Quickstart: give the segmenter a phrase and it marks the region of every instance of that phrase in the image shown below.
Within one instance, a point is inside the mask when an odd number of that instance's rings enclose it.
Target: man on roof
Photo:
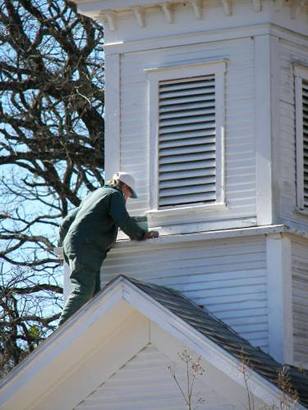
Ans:
[[[64,322],[100,290],[100,269],[107,253],[114,244],[116,240],[119,227],[133,240],[137,241],[159,237],[158,231],[147,231],[141,228],[129,215],[126,209],[126,201],[130,198],[136,198],[134,177],[125,172],[117,172],[105,186],[92,192],[81,202],[80,206],[68,215],[64,220],[60,228],[59,246],[63,246],[64,259],[69,265],[71,272],[70,276],[72,291],[63,309],[59,324]]]

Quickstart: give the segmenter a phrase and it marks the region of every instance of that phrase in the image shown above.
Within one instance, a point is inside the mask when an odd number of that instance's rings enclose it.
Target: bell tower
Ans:
[[[105,142],[107,179],[115,171],[122,170],[133,174],[137,183],[138,199],[131,201],[128,207],[131,215],[147,217],[149,227],[160,230],[160,238],[142,243],[131,242],[123,237],[110,253],[102,268],[102,280],[104,284],[119,273],[179,290],[196,303],[205,307],[252,343],[282,362],[308,367],[308,118],[308,5],[306,1],[240,0],[76,0],[80,12],[102,22],[105,30],[105,57],[106,127]]]

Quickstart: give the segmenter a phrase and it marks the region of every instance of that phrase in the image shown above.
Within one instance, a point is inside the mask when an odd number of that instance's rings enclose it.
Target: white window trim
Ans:
[[[296,129],[296,176],[297,198],[297,206],[296,211],[301,214],[308,215],[308,210],[304,208],[304,191],[303,162],[303,124],[302,103],[303,105],[302,96],[302,81],[304,80],[308,81],[308,67],[303,66],[299,65],[294,65],[295,85],[295,97]]]
[[[225,115],[225,76],[227,61],[223,60],[217,61],[210,61],[208,60],[189,64],[167,65],[154,68],[150,68],[144,69],[148,77],[148,84],[149,98],[148,102],[149,112],[149,152],[150,198],[150,210],[147,214],[159,214],[163,215],[180,214],[195,213],[195,211],[213,211],[214,208],[221,209],[225,209],[225,178],[224,161]],[[195,204],[182,206],[177,206],[161,209],[158,208],[158,149],[159,103],[158,98],[159,82],[163,80],[171,80],[191,76],[197,76],[209,75],[215,74],[216,123],[216,203],[206,205]]]

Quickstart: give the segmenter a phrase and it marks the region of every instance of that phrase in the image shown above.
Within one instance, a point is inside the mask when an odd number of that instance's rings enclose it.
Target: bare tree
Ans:
[[[62,288],[59,279],[59,261],[54,252],[59,221],[73,207],[78,206],[82,195],[103,183],[102,171],[104,167],[104,111],[103,31],[101,26],[90,19],[77,13],[74,4],[64,0],[1,0],[0,5],[0,212],[0,256],[2,260],[0,288],[0,366],[3,374],[18,362],[55,328],[60,309]]]

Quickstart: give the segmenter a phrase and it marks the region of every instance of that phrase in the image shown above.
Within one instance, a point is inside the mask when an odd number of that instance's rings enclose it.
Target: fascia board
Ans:
[[[228,376],[237,383],[242,385],[245,389],[245,381],[241,370],[241,365],[240,361],[213,342],[194,329],[184,321],[126,280],[123,296],[125,300],[132,306],[141,313],[145,315],[153,322],[179,340],[203,358]],[[269,405],[275,405],[280,406],[282,391],[250,368],[249,373],[249,381],[251,393],[265,402]],[[296,408],[302,410],[306,408],[299,404]]]
[[[280,224],[279,225],[257,226],[242,228],[227,229],[207,231],[196,233],[166,235],[162,235],[158,238],[146,241],[137,242],[140,249],[150,247],[150,248],[168,245],[174,245],[187,242],[189,243],[194,242],[210,240],[210,241],[218,239],[229,239],[243,237],[243,238],[261,235],[265,235],[281,233],[286,233],[290,231],[287,226]],[[128,239],[117,241],[115,248],[119,249],[123,247],[128,248],[136,249],[136,243]]]
[[[303,239],[308,239],[308,232],[298,230],[283,224],[279,224],[275,225],[254,226],[250,227],[207,231],[196,233],[166,235],[162,235],[158,238],[146,241],[137,242],[141,252],[143,248],[160,248],[166,246],[175,246],[187,243],[218,240],[223,239],[231,239],[261,236],[266,236],[278,234],[283,234],[292,236]],[[130,250],[134,252],[136,251],[136,242],[128,239],[122,239],[117,241],[114,249],[117,250],[125,249],[128,253]]]
[[[144,6],[148,7],[153,6],[159,5],[163,3],[184,3],[184,0],[125,0],[72,0],[77,4],[79,11],[100,10],[98,11],[112,10],[117,11],[126,10],[133,7],[139,6],[143,7]]]
[[[126,10],[133,7],[139,6],[144,7],[142,6],[149,7],[159,5],[166,3],[171,4],[169,3],[179,4],[186,3],[188,0],[72,0],[78,7],[79,11],[98,10],[102,11],[107,10]],[[296,3],[300,4],[300,0],[295,0],[295,4]]]
[[[214,29],[188,33],[148,38],[144,39],[130,40],[106,43],[104,45],[106,55],[118,53],[118,54],[130,52],[134,52],[154,50],[158,48],[165,48],[175,46],[182,46],[201,43],[206,43],[216,41],[228,40],[267,35],[271,35],[275,37],[279,37],[281,40],[296,44],[298,46],[306,48],[308,43],[307,37],[294,32],[284,27],[282,27],[274,23],[261,23],[259,24],[226,28],[223,31]]]

